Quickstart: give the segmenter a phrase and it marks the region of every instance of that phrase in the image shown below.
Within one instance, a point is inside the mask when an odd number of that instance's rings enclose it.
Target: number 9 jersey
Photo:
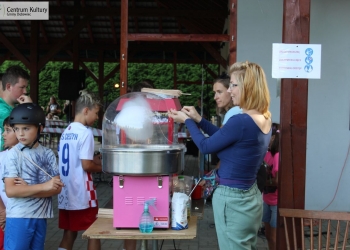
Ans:
[[[93,160],[94,152],[94,140],[93,133],[91,129],[78,122],[72,122],[61,135],[58,154],[59,154],[59,166],[58,164],[61,179],[64,184],[61,192],[58,196],[58,208],[68,210],[79,210],[98,206],[97,199],[96,190],[93,184],[92,173],[84,171],[81,160]]]

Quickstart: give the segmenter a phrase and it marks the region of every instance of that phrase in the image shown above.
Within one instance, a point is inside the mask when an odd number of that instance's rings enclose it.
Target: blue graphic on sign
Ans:
[[[308,48],[305,50],[305,54],[309,56],[311,56],[313,53],[313,49],[312,48]]]
[[[313,58],[311,57],[306,57],[305,60],[306,64],[311,64],[313,62]]]
[[[307,64],[306,66],[305,64],[304,70],[308,73],[312,72],[313,70],[313,69],[312,65]]]
[[[313,50],[312,48],[308,48],[305,50],[305,54],[308,56],[305,58],[305,62],[306,64],[304,68],[305,72],[309,73],[313,71],[313,69],[312,65],[311,65],[313,61],[313,57],[310,56],[313,54]]]

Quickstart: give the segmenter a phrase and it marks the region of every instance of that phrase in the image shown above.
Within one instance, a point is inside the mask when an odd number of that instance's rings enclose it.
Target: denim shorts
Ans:
[[[250,189],[246,190],[220,185],[217,187],[214,193],[212,202],[213,206],[216,230],[220,249],[249,250],[255,250],[257,241],[257,233],[261,224],[262,214],[262,199],[261,194],[255,182]]]
[[[268,204],[264,202],[263,205],[263,216],[262,221],[265,223],[269,223],[271,227],[276,228],[277,226],[277,205],[268,205]]]

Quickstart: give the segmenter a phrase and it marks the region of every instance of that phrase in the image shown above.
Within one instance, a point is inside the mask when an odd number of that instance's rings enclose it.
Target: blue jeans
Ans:
[[[264,201],[263,206],[263,216],[262,221],[265,223],[269,223],[271,227],[276,228],[277,228],[277,205],[272,206],[267,204]]]
[[[220,249],[248,250],[252,250],[256,249],[257,237],[257,233],[261,224],[262,214],[262,199],[261,194],[255,182],[250,189],[246,190],[219,185],[214,193],[212,202],[213,206],[216,230]]]

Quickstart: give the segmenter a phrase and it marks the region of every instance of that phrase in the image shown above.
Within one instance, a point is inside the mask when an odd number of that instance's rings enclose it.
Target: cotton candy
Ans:
[[[144,141],[152,137],[153,133],[153,127],[152,120],[153,114],[149,104],[147,102],[142,96],[138,96],[130,100],[125,103],[120,113],[116,117],[114,121],[125,133],[128,138],[134,141]]]

